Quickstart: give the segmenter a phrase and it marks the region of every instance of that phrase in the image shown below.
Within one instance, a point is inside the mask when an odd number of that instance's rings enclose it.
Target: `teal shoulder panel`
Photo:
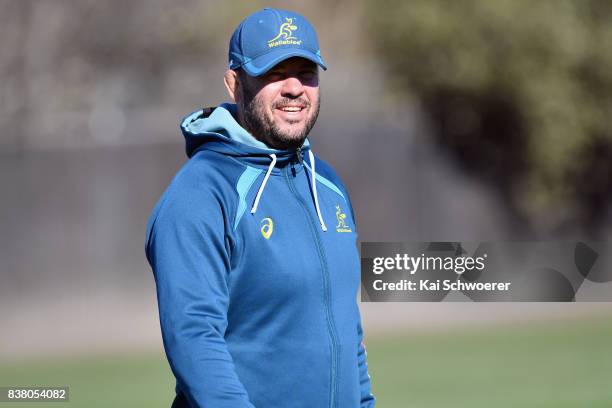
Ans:
[[[263,171],[249,166],[246,166],[246,168],[239,178],[237,182],[236,189],[239,197],[239,201],[236,215],[233,228],[235,231],[247,207],[246,201],[246,197],[252,186],[254,182],[257,178]]]
[[[336,193],[342,197],[345,201],[346,203],[346,198],[339,188],[332,182],[324,177],[318,173],[316,175],[316,180]],[[312,171],[310,167],[307,163],[304,163],[304,164],[312,174]]]

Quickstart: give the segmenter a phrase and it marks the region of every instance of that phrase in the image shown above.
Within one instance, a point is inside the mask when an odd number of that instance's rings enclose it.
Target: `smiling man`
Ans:
[[[374,406],[356,294],[359,286],[359,260],[355,220],[347,191],[335,172],[313,153],[307,137],[319,114],[319,67],[327,69],[320,55],[316,32],[303,16],[283,10],[265,9],[248,16],[236,29],[230,41],[229,68],[223,79],[233,103],[196,111],[185,118],[181,125],[189,161],[183,166],[153,210],[147,227],[146,252],[156,280],[160,322],[166,355],[177,381],[173,407],[290,408],[362,408]]]

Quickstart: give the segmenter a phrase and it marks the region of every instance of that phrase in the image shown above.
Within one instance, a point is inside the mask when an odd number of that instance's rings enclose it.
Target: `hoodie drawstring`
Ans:
[[[261,185],[256,196],[254,203],[251,210],[251,214],[255,214],[262,194],[266,184],[273,169],[276,163],[277,159],[275,154],[270,154],[272,161],[269,166]]]
[[[311,167],[312,181],[312,190],[314,198],[315,206],[318,217],[323,231],[327,231],[327,228],[322,217],[318,201],[318,198],[316,186],[316,180],[315,161],[314,156],[311,150],[309,150],[309,159]]]
[[[323,219],[319,205],[317,192],[316,185],[316,180],[315,161],[313,153],[309,149],[309,159],[311,168],[308,169],[311,171],[312,179],[312,191],[316,210],[317,214],[321,227],[323,231],[327,231],[327,228]],[[251,210],[251,214],[255,214],[264,189],[266,185],[270,175],[276,163],[277,159],[276,154],[269,154],[272,160],[257,193],[254,203]]]

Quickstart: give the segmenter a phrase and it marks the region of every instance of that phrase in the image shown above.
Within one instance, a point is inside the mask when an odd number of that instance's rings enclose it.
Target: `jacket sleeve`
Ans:
[[[363,339],[363,332],[361,322],[358,323],[358,336],[359,340],[358,351],[358,360],[360,383],[360,391],[361,401],[360,408],[375,408],[375,398],[371,391],[371,380],[368,372],[366,348]]]
[[[363,331],[360,314],[358,311],[358,324],[357,329],[359,345],[358,346],[358,362],[360,382],[360,397],[361,399],[360,408],[375,408],[375,398],[371,390],[371,379],[368,372],[367,359],[367,355],[365,345],[363,338]],[[347,191],[345,186],[341,184],[346,195],[353,221],[354,221],[355,231],[357,234],[357,227],[355,213]]]
[[[230,247],[225,238],[224,218],[220,206],[207,205],[194,211],[193,199],[166,199],[150,223],[146,249],[147,257],[154,273],[156,283],[161,330],[166,355],[179,387],[185,395],[191,407],[222,408],[254,408],[248,397],[247,392],[238,377],[224,337],[227,324],[227,314],[229,298],[227,277],[230,266]]]

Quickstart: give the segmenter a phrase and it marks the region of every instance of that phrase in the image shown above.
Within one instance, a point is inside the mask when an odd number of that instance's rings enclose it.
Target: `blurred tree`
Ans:
[[[382,57],[387,69],[390,88],[398,97],[414,96],[431,120],[435,139],[449,149],[464,168],[489,181],[503,196],[511,209],[529,224],[552,233],[580,227],[592,238],[601,232],[602,220],[609,212],[612,195],[612,129],[610,118],[612,103],[612,2],[605,0],[542,0],[535,2],[524,0],[469,0],[457,2],[444,0],[380,1],[364,0],[368,32],[376,52]]]

